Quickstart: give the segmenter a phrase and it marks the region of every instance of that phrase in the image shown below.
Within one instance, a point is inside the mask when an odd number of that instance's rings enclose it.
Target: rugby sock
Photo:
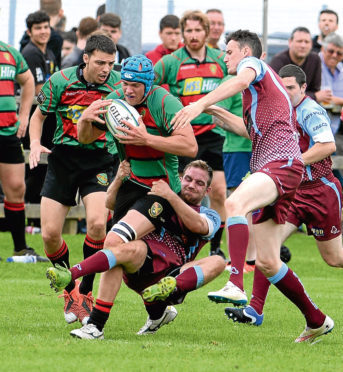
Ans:
[[[308,327],[313,328],[319,328],[323,324],[325,319],[325,315],[320,311],[307,294],[301,282],[295,273],[291,269],[290,270],[284,262],[278,273],[273,276],[267,279],[273,284],[290,300],[299,308],[305,317]]]
[[[249,235],[248,222],[246,218],[242,216],[237,216],[233,217],[229,217],[227,220],[228,231],[229,241],[229,253],[231,261],[231,268],[230,281],[242,290],[244,289],[243,282],[244,265],[249,239]]]
[[[102,331],[109,317],[113,304],[113,302],[106,302],[99,299],[96,299],[96,301],[87,324],[94,324],[100,332],[101,331]]]
[[[218,248],[220,249],[223,230],[225,226],[225,221],[221,221],[220,227],[211,240],[210,245],[211,252],[215,252],[217,249]]]
[[[49,259],[54,266],[57,264],[64,267],[70,268],[69,257],[69,252],[68,247],[65,241],[63,240],[62,244],[59,250],[58,251],[51,254],[49,254],[45,251],[46,254]],[[75,288],[75,283],[73,279],[70,284],[66,287],[65,286],[65,290],[69,293]]]
[[[85,276],[91,274],[104,272],[112,268],[116,265],[116,258],[112,252],[107,249],[103,249],[94,254],[90,257],[87,258],[78,264],[74,265],[70,270],[72,275],[72,279],[74,280],[80,277]]]
[[[18,203],[11,203],[4,199],[4,212],[6,220],[7,220],[7,224],[10,230],[14,244],[14,251],[17,252],[27,248],[25,237],[25,206],[24,202]]]
[[[84,257],[85,259],[91,256],[96,253],[100,250],[103,249],[104,243],[105,238],[101,240],[98,241],[91,239],[87,233],[86,235],[83,246],[83,251]],[[82,281],[79,288],[80,293],[83,294],[87,295],[90,291],[92,291],[95,274],[93,273],[94,274],[89,274],[83,277]]]
[[[269,288],[271,284],[261,271],[256,268],[255,267],[253,286],[252,294],[250,302],[250,306],[251,306],[255,309],[258,314],[262,314],[265,302],[268,292]]]
[[[176,275],[177,290],[183,292],[189,292],[194,290],[200,287],[204,284],[204,274],[202,268],[199,266],[194,266],[185,270],[177,276]]]
[[[147,313],[148,312],[150,320],[156,320],[161,318],[164,312],[167,307],[167,305],[165,302],[161,301],[156,301],[158,302],[150,303],[144,302]]]

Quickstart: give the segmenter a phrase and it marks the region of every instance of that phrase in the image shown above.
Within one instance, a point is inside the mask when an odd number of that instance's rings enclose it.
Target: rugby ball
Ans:
[[[122,123],[122,120],[126,120],[131,124],[135,126],[139,126],[138,118],[140,116],[136,109],[125,101],[120,99],[113,99],[111,104],[107,107],[107,111],[105,115],[105,119],[106,125],[108,129],[112,135],[118,134],[125,135],[127,134],[121,131],[120,132],[120,128],[125,128],[130,129],[126,125]]]

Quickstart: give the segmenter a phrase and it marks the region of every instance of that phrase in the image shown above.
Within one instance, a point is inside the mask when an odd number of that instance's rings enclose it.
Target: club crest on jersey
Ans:
[[[42,90],[40,90],[39,94],[37,96],[37,101],[39,104],[43,104],[45,101],[47,97],[46,96]]]
[[[217,71],[217,65],[213,64],[211,65],[210,66],[210,71],[211,71],[213,75],[215,75]]]
[[[3,56],[9,63],[11,61],[11,57],[10,53],[6,52],[4,54],[3,52]]]
[[[162,205],[160,203],[156,202],[155,201],[149,210],[149,215],[153,218],[155,218],[162,213],[163,209]]]
[[[108,183],[108,178],[106,173],[101,173],[96,176],[96,177],[98,181],[99,184],[103,186],[108,186],[109,182]]]

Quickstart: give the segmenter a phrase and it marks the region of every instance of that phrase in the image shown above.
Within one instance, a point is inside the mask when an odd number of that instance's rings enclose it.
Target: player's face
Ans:
[[[117,27],[113,27],[106,25],[101,25],[99,29],[107,33],[111,38],[114,43],[117,44],[122,34],[121,29]]]
[[[325,36],[326,36],[330,33],[334,32],[338,29],[337,18],[334,14],[330,14],[325,13],[321,14],[319,19],[319,23],[318,25],[322,35]]]
[[[306,83],[301,86],[296,82],[296,78],[294,77],[284,77],[286,78],[282,78],[282,80],[287,92],[290,99],[293,107],[297,106],[303,98],[305,94],[306,87]]]
[[[323,50],[323,56],[324,62],[327,66],[330,69],[334,69],[337,65],[338,63],[342,61],[343,57],[343,49],[342,47],[338,47],[330,42]]]
[[[41,22],[43,23],[35,24],[33,25],[30,31],[28,29],[27,31],[28,35],[29,35],[31,40],[34,44],[39,46],[43,46],[47,44],[50,38],[51,31],[50,27],[49,22]]]
[[[109,54],[95,49],[91,55],[84,54],[83,58],[86,65],[84,72],[84,76],[86,80],[90,83],[103,84],[106,80],[112,69],[114,64],[115,58],[114,54]]]
[[[206,13],[210,23],[210,26],[209,39],[214,40],[218,42],[221,36],[224,31],[224,19],[222,14],[217,12]]]
[[[174,29],[170,27],[167,27],[160,31],[159,35],[163,44],[165,48],[172,50],[177,50],[181,41],[181,32],[180,28],[178,28]]]
[[[290,53],[294,55],[297,58],[306,58],[310,52],[312,48],[312,41],[311,36],[310,34],[305,32],[298,31],[296,32],[295,32],[292,40],[289,40],[289,45]]]
[[[142,83],[138,82],[134,82],[122,80],[122,87],[124,94],[125,99],[129,104],[133,106],[137,105],[143,101],[145,90],[145,85]]]
[[[241,60],[247,56],[248,54],[248,49],[247,47],[243,47],[241,48],[238,42],[233,40],[230,40],[227,45],[226,48],[226,54],[224,60],[226,64],[227,68],[229,74],[234,75],[237,73],[237,67]]]
[[[208,174],[204,169],[193,167],[189,167],[185,172],[181,180],[181,194],[184,201],[190,204],[195,205],[199,205],[204,197],[210,189],[207,185],[208,179]]]
[[[198,51],[202,49],[205,45],[207,35],[205,30],[201,24],[200,21],[192,20],[187,20],[185,24],[185,26],[183,34],[184,42],[187,48],[191,51]]]

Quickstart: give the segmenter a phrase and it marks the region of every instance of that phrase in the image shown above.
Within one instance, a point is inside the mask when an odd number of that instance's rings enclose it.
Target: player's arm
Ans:
[[[138,120],[140,126],[136,127],[123,119],[123,123],[130,129],[123,128],[119,129],[127,135],[119,135],[114,136],[119,140],[120,143],[138,146],[147,146],[159,151],[169,153],[180,156],[195,157],[198,151],[198,147],[191,124],[173,131],[170,137],[163,137],[159,135],[153,135],[148,133],[141,117]]]
[[[41,145],[40,141],[41,141],[42,130],[44,121],[47,115],[43,115],[38,105],[32,116],[30,122],[29,130],[30,144],[30,150],[29,161],[30,169],[34,168],[39,164],[40,158],[41,153],[51,153],[51,151],[45,147]]]
[[[130,163],[125,160],[120,163],[116,176],[110,185],[107,190],[106,201],[106,208],[111,209],[109,210],[114,210],[114,208],[118,191],[122,184],[125,178],[129,177],[130,173]]]
[[[224,82],[220,85],[213,91],[209,93],[196,102],[192,104],[185,107],[176,114],[171,123],[174,128],[182,127],[189,123],[199,115],[210,106],[216,103],[232,96],[244,90],[249,87],[250,83],[255,79],[256,73],[254,69],[250,68],[243,68],[238,74],[238,75],[231,79]]]
[[[171,190],[168,184],[164,180],[154,181],[151,190],[148,194],[155,195],[162,197],[167,200],[173,208],[176,213],[188,230],[192,232],[200,235],[207,236],[211,231],[214,227],[208,221],[208,220],[204,215],[200,214],[184,202],[175,192]]]
[[[302,154],[302,157],[305,165],[307,165],[315,163],[324,159],[332,154],[336,151],[336,147],[335,142],[327,142],[323,143],[317,142],[308,150]]]
[[[107,111],[106,107],[111,104],[112,100],[100,100],[100,99],[93,102],[88,108],[84,110],[77,124],[78,141],[84,144],[88,144],[93,142],[106,130],[105,121],[99,116],[106,113]],[[102,125],[105,129],[100,129]],[[99,125],[94,125],[94,123],[97,124]]]
[[[17,133],[17,137],[21,138],[25,136],[26,130],[28,125],[29,117],[30,112],[34,96],[34,79],[32,74],[30,70],[28,70],[23,73],[17,75],[16,80],[19,84],[21,88],[21,93],[19,113],[19,118],[20,124]]]
[[[241,117],[237,116],[218,106],[213,105],[204,111],[207,113],[214,116],[214,123],[222,128],[227,131],[229,131],[250,139],[243,120]]]

